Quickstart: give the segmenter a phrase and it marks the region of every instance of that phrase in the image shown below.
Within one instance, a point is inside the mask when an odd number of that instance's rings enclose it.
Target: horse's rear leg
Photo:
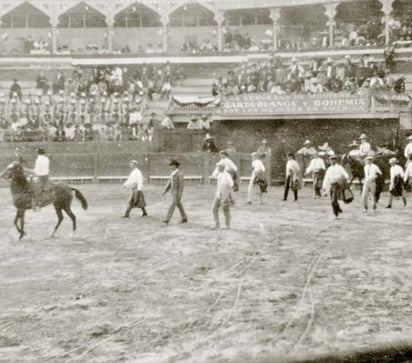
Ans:
[[[55,206],[55,210],[58,217],[58,221],[51,235],[51,237],[54,237],[56,232],[64,218],[62,211],[60,208]]]
[[[72,212],[70,207],[67,207],[63,209],[66,213],[71,219],[73,224],[73,232],[76,231],[76,217],[74,213]]]

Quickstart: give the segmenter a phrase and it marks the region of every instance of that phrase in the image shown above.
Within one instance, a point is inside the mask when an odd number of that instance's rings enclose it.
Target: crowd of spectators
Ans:
[[[143,95],[130,94],[126,89],[123,93],[114,92],[110,95],[105,91],[88,90],[88,92],[70,92],[66,89],[61,89],[54,93],[51,89],[45,93],[24,97],[18,92],[14,92],[20,88],[16,79],[11,88],[10,97],[0,94],[0,139],[4,141],[39,141],[43,140],[58,141],[126,140],[152,141],[154,128],[157,124],[156,113],[147,113],[147,98]]]
[[[342,61],[336,62],[331,59],[313,58],[310,64],[300,64],[297,59],[293,58],[290,64],[282,63],[279,58],[272,58],[268,61],[256,64],[243,63],[239,69],[229,71],[226,77],[220,77],[213,82],[212,93],[215,96],[220,94],[224,96],[244,93],[267,92],[279,95],[298,93],[306,93],[313,94],[327,92],[342,92],[355,93],[361,89],[386,90],[401,93],[405,91],[405,78],[402,74],[397,80],[389,75],[389,70],[383,62],[377,62],[368,55],[363,55],[358,63],[353,62],[349,55]]]

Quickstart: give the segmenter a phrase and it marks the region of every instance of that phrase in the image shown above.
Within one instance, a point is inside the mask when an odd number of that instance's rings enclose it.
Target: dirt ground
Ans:
[[[412,201],[405,209],[400,201],[394,201],[393,209],[385,209],[387,198],[386,192],[376,212],[363,213],[359,193],[352,204],[343,206],[344,213],[337,219],[333,218],[329,199],[312,200],[310,187],[303,188],[298,202],[281,202],[282,188],[271,187],[263,205],[246,205],[246,184],[235,195],[237,204],[232,210],[232,230],[211,231],[213,186],[191,185],[186,188],[184,202],[189,218],[188,225],[180,225],[177,211],[169,227],[162,224],[171,197],[161,197],[162,186],[151,185],[146,188],[149,218],[140,218],[140,210],[133,210],[129,220],[121,219],[129,192],[114,184],[108,185],[75,185],[86,197],[91,207],[85,212],[77,200],[73,204],[78,219],[78,232],[71,237],[71,223],[66,216],[56,238],[48,238],[56,219],[54,209],[48,206],[38,213],[28,211],[26,217],[27,236],[21,242],[13,225],[14,209],[8,187],[0,189],[0,362],[137,362],[142,363],[185,362],[278,362],[312,359],[329,354],[353,352],[408,343],[412,334],[412,308],[410,301],[412,286],[412,244],[411,229]]]

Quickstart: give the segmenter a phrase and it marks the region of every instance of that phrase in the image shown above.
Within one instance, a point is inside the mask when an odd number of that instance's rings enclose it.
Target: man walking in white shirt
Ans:
[[[265,167],[263,163],[259,158],[260,154],[256,152],[251,153],[252,159],[252,173],[248,188],[248,199],[247,203],[251,205],[254,195],[256,186],[260,187],[259,188],[259,193],[258,193],[260,200],[260,204],[264,203],[263,202],[262,197],[262,189],[259,184],[260,182],[265,180],[264,175],[265,171]]]
[[[402,197],[403,203],[405,207],[407,203],[406,198],[404,192],[404,184],[403,180],[404,176],[404,172],[401,166],[397,164],[397,158],[392,158],[388,161],[391,166],[390,171],[390,176],[389,197],[388,204],[386,208],[392,208],[392,203],[393,197]]]
[[[294,160],[294,156],[292,153],[288,153],[287,156],[288,160],[286,166],[286,180],[283,201],[287,201],[288,193],[289,193],[289,189],[292,189],[294,194],[294,201],[298,200],[299,179],[300,169],[299,164]]]
[[[140,208],[142,211],[142,217],[148,216],[146,209],[145,210],[146,204],[145,199],[142,191],[144,178],[141,172],[137,167],[138,163],[136,160],[131,160],[129,164],[132,171],[126,181],[123,185],[123,187],[131,189],[131,195],[127,207],[126,211],[122,218],[129,218],[130,213],[133,208]]]
[[[225,223],[226,229],[230,229],[231,216],[230,215],[230,207],[231,203],[230,199],[230,195],[233,185],[233,181],[229,173],[225,171],[225,163],[219,162],[217,166],[219,173],[217,177],[217,182],[216,193],[213,201],[212,210],[215,224],[212,229],[220,229],[219,214],[219,208],[221,207],[223,211],[225,219]]]
[[[375,211],[377,207],[377,202],[375,192],[376,194],[376,179],[379,173],[381,175],[383,174],[377,165],[373,163],[373,157],[368,155],[365,159],[364,174],[365,176],[363,188],[362,195],[364,209],[365,213],[368,209],[368,200],[370,195],[372,199],[372,207]]]
[[[236,191],[238,190],[237,177],[237,173],[238,169],[234,162],[229,158],[229,154],[226,149],[219,152],[219,153],[221,160],[217,163],[223,163],[225,167],[225,171],[229,173],[234,183],[234,187],[233,190]],[[217,166],[216,168],[212,175],[213,177],[217,177],[219,173],[218,168]]]
[[[346,171],[341,165],[337,164],[337,156],[332,154],[329,158],[331,164],[326,171],[325,176],[323,182],[323,190],[325,194],[329,193],[331,200],[332,207],[335,217],[338,217],[339,213],[342,213],[338,200],[342,198],[343,190],[343,186],[345,182],[349,179],[349,175]]]
[[[37,178],[37,184],[34,188],[34,192],[33,209],[37,211],[40,210],[41,202],[40,198],[43,192],[46,188],[49,181],[49,158],[45,155],[45,151],[43,147],[39,147],[37,150],[38,155],[35,162],[35,166],[33,172]]]
[[[325,165],[323,159],[320,158],[318,152],[315,152],[311,161],[305,172],[305,174],[307,174],[312,173],[313,181],[313,198],[319,198],[321,197],[321,193],[322,183],[325,172]]]

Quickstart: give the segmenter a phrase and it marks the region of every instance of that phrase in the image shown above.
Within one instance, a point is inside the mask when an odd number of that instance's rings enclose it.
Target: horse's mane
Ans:
[[[12,168],[11,173],[11,178],[15,185],[23,189],[29,189],[29,183],[24,173],[24,171],[23,167],[19,164],[15,164]]]

